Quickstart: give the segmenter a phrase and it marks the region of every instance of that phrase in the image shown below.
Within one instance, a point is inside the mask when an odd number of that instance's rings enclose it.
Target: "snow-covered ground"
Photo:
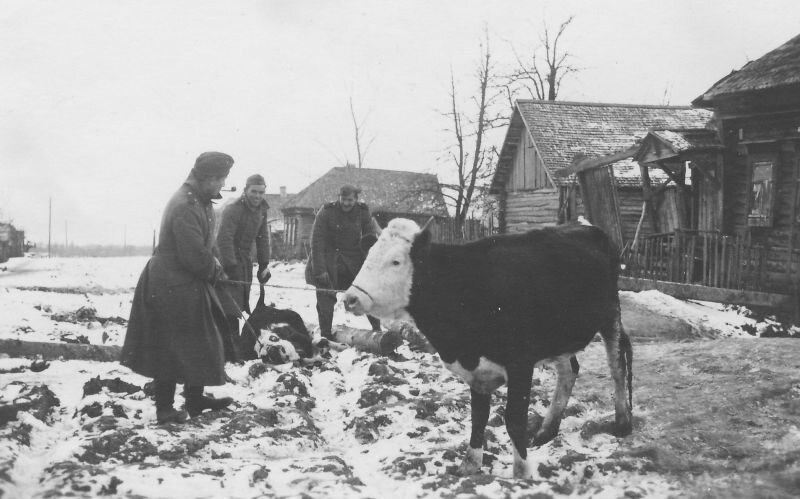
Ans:
[[[226,368],[234,383],[208,389],[212,394],[231,396],[237,401],[235,411],[197,417],[184,426],[157,427],[152,400],[144,393],[148,380],[115,363],[80,361],[53,361],[40,373],[30,369],[32,361],[0,355],[0,408],[32,402],[15,416],[0,411],[0,497],[31,497],[119,495],[135,497],[447,497],[466,496],[503,497],[532,496],[538,492],[559,496],[594,497],[665,497],[681,494],[679,482],[637,466],[615,466],[620,439],[596,430],[598,424],[614,419],[610,380],[606,391],[571,400],[558,438],[543,447],[530,449],[529,460],[535,473],[531,480],[511,479],[511,450],[502,420],[503,388],[495,395],[482,474],[470,478],[453,475],[466,447],[469,429],[469,392],[466,386],[440,367],[437,356],[408,350],[404,345],[391,360],[351,349],[339,352],[326,364],[310,368],[268,366],[258,361]],[[137,258],[75,259],[17,258],[0,265],[0,337],[37,341],[71,341],[121,345],[136,280],[147,259]],[[718,305],[681,302],[656,292],[624,294],[626,299],[726,336],[748,336],[741,327],[754,321]],[[267,300],[298,312],[308,324],[316,323],[314,291],[304,284],[302,263],[274,263]],[[551,372],[537,370],[532,412],[545,413],[553,383]],[[595,341],[583,353],[589,365],[604,366],[603,345]],[[366,318],[347,315],[339,305],[333,322],[368,329]],[[607,372],[582,370],[581,376],[607,377]],[[637,417],[648,417],[648,408],[634,407]]]

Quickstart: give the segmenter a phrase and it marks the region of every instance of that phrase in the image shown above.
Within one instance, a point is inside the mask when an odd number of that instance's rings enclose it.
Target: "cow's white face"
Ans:
[[[416,223],[410,220],[397,218],[391,221],[370,250],[359,273],[345,294],[343,300],[347,310],[357,315],[368,314],[384,319],[398,319],[407,317],[406,308],[409,304],[413,275],[413,266],[410,255],[412,244],[420,229]]]

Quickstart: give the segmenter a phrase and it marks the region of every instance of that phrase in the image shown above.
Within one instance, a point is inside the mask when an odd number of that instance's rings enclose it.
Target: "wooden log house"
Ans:
[[[680,297],[793,309],[798,316],[798,282],[800,278],[800,108],[800,35],[723,78],[692,102],[693,106],[713,111],[713,130],[706,127],[669,128],[653,124],[644,139],[617,153],[585,160],[563,171],[572,173],[594,169],[627,154],[640,165],[642,186],[647,216],[655,230],[628,244],[624,252],[625,272],[631,279],[622,284],[627,289],[659,289]],[[676,188],[674,203],[657,203],[656,194],[664,188],[653,179],[656,172],[667,175]]]
[[[657,227],[650,219],[640,224],[643,201],[640,168],[629,153],[604,164],[605,168],[589,172],[602,187],[589,190],[582,186],[577,175],[560,176],[556,173],[573,164],[576,159],[607,156],[631,145],[644,137],[652,126],[669,127],[705,127],[713,116],[709,110],[684,107],[527,100],[517,100],[489,192],[498,199],[500,232],[515,232],[573,221],[581,214],[605,229],[620,247],[633,240],[638,229],[643,234],[653,233]],[[658,192],[653,201],[660,204],[674,202],[673,186]],[[653,181],[662,184],[670,180],[666,172],[652,172]]]

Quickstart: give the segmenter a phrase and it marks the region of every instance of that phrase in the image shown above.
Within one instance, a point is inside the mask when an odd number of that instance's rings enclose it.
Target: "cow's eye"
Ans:
[[[391,263],[392,266],[398,266],[400,265],[400,261],[398,260],[393,260]]]

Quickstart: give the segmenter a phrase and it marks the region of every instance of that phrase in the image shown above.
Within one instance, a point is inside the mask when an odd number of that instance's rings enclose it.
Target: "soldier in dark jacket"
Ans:
[[[365,257],[360,245],[361,238],[368,235],[377,235],[379,228],[365,203],[357,201],[360,189],[350,185],[345,185],[340,188],[338,201],[327,203],[317,213],[312,229],[311,240],[311,254],[308,260],[306,271],[306,282],[322,289],[317,291],[317,309],[321,336],[332,340],[332,321],[336,297],[334,293],[325,290],[346,290],[360,270]],[[380,321],[373,317],[367,316],[374,331],[380,331]]]
[[[270,255],[270,236],[268,228],[268,205],[265,199],[265,181],[262,175],[255,174],[247,178],[244,192],[240,198],[223,209],[220,226],[216,241],[221,263],[229,279],[240,283],[221,284],[220,296],[227,319],[227,330],[224,339],[226,361],[240,362],[243,356],[239,350],[239,318],[243,309],[250,313],[249,298],[253,273],[252,248],[255,243],[258,266],[257,277],[260,283],[265,283],[270,277],[268,266]]]
[[[225,384],[224,361],[221,330],[225,325],[225,316],[213,287],[216,280],[225,278],[222,266],[213,254],[215,217],[211,199],[217,199],[234,160],[228,154],[207,151],[199,156],[187,179],[167,203],[161,222],[158,246],[142,272],[136,288],[120,363],[140,374],[154,379],[155,400],[158,424],[183,421],[186,414],[173,408],[176,383],[184,383],[185,409],[192,417],[207,409],[222,409],[233,401],[229,398],[214,399],[203,395],[204,386]]]

